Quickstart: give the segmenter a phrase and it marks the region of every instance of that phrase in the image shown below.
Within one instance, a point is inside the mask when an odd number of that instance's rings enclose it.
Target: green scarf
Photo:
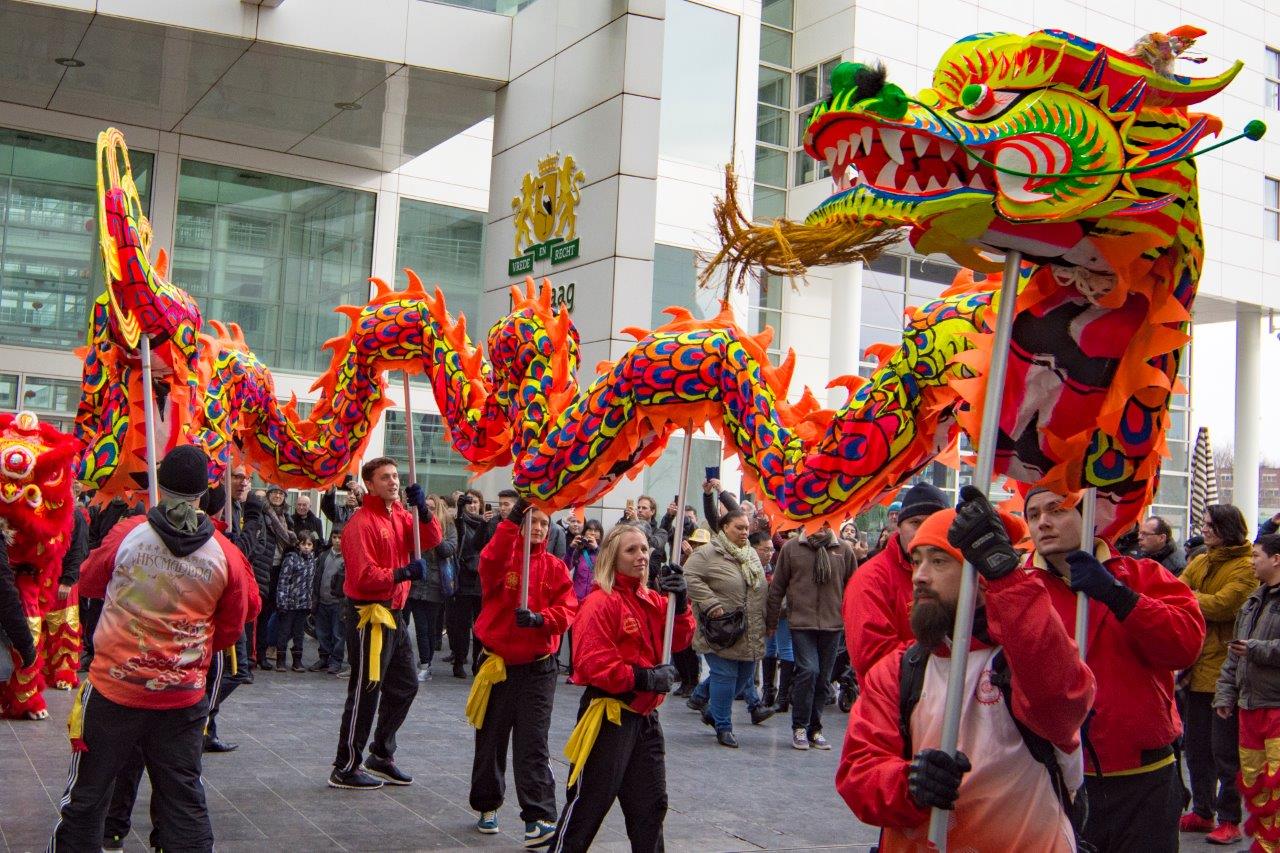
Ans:
[[[764,571],[756,551],[749,544],[741,546],[733,544],[722,531],[715,533],[715,541],[724,552],[735,559],[749,583],[749,588],[754,588],[760,585],[764,579]]]
[[[190,534],[196,533],[199,526],[198,513],[196,507],[189,501],[176,498],[163,498],[160,502],[159,507],[171,525],[179,532]]]

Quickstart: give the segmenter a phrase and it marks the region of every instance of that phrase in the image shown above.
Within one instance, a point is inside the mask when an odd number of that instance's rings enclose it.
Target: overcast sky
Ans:
[[[1216,447],[1232,446],[1234,437],[1235,393],[1235,323],[1227,323],[1193,326],[1192,399],[1191,440],[1201,425],[1209,427],[1211,442]],[[1263,461],[1280,462],[1280,375],[1280,339],[1268,332],[1266,317],[1263,321],[1261,379],[1263,385],[1254,392],[1261,396],[1263,420],[1261,446]]]

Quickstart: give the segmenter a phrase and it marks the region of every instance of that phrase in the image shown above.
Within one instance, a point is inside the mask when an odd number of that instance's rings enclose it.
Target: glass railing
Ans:
[[[532,4],[535,0],[420,0],[420,2],[429,2],[467,8],[509,16],[513,16],[519,11]]]

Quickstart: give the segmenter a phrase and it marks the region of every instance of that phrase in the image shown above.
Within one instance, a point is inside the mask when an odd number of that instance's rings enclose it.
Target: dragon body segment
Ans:
[[[1219,124],[1186,108],[1222,89],[1238,68],[1205,82],[1169,75],[1163,65],[1048,29],[1028,36],[989,33],[960,40],[943,56],[930,87],[913,99],[865,68],[837,67],[830,99],[815,108],[805,139],[807,151],[830,162],[838,189],[802,226],[830,233],[905,228],[917,251],[945,253],[968,268],[939,301],[908,310],[901,343],[869,348],[880,363],[869,379],[838,377],[852,395],[840,410],[822,409],[809,391],[788,402],[793,356],[775,367],[765,357],[772,331],[748,335],[727,311],[703,321],[678,308],[657,330],[629,329],[637,343],[580,388],[578,332],[544,287],[513,288],[513,310],[490,328],[483,351],[468,337],[465,317],[451,317],[440,294],[429,295],[415,274],[401,292],[377,280],[370,304],[337,308],[352,322],[346,334],[328,342],[331,364],[316,384],[322,398],[305,419],[276,400],[272,380],[235,327],[197,335],[194,360],[187,328],[199,330],[198,308],[146,260],[146,228],[128,194],[127,168],[104,189],[108,213],[119,212],[103,250],[131,260],[109,268],[108,291],[95,311],[77,431],[86,442],[78,473],[108,494],[125,488],[140,459],[141,413],[131,323],[150,339],[160,365],[170,440],[201,443],[215,460],[214,479],[236,452],[273,482],[306,487],[331,485],[359,464],[373,424],[386,406],[385,371],[426,373],[453,446],[478,472],[510,465],[517,490],[547,509],[590,503],[653,460],[678,428],[711,424],[742,462],[747,480],[778,519],[811,527],[846,517],[883,498],[940,453],[952,456],[961,430],[976,441],[998,298],[997,253],[1022,251],[1009,375],[1000,416],[997,470],[1019,481],[1100,489],[1099,517],[1111,533],[1139,515],[1154,487],[1202,252],[1193,163],[1177,159]],[[174,310],[144,311],[143,290]]]

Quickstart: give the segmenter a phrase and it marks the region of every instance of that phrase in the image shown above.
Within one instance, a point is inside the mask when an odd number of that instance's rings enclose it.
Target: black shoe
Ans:
[[[266,658],[261,658],[258,662],[259,669],[266,671],[272,671],[274,667],[270,660]]]
[[[759,725],[771,718],[777,711],[771,706],[762,704],[750,709],[750,716],[753,724]]]
[[[124,850],[124,838],[120,836],[103,837],[102,848],[103,853],[113,853]]]
[[[308,671],[307,670],[300,661],[296,661],[291,665],[291,671],[300,673]]]
[[[704,709],[700,714],[702,723],[710,727],[714,727],[715,723],[714,719],[710,712]]]
[[[365,770],[384,780],[388,784],[403,786],[412,785],[413,778],[399,769],[393,760],[380,758],[371,754],[366,759],[363,766]]]
[[[708,706],[708,700],[700,697],[690,696],[686,702],[686,706],[692,710],[697,711],[702,711]]]
[[[238,744],[227,743],[214,736],[210,736],[206,735],[203,740],[203,747],[202,751],[208,753],[225,753],[233,751],[238,748]]]
[[[467,678],[463,663],[454,663],[452,669],[452,675],[456,678]]]
[[[307,672],[318,672],[324,670],[328,667],[328,662],[323,660],[318,660],[307,668]]]
[[[347,772],[342,772],[335,768],[328,780],[328,787],[358,790],[369,790],[381,788],[384,784],[382,780],[375,778],[360,768],[356,768]]]
[[[718,743],[723,746],[731,748],[740,748],[733,731],[721,731],[716,734]]]
[[[682,683],[679,688],[675,692],[675,696],[688,699],[692,694],[693,690],[696,685]]]

